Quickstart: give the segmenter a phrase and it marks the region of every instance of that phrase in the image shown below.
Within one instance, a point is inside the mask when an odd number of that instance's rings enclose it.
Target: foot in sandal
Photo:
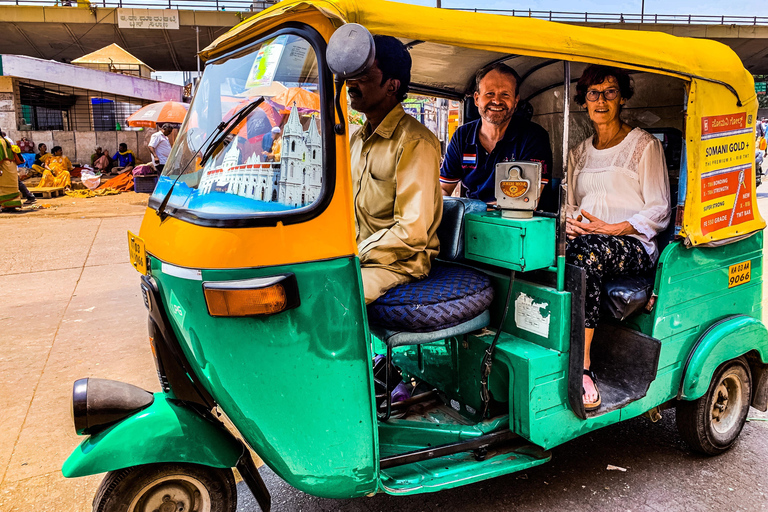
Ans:
[[[601,398],[600,393],[597,387],[597,379],[594,373],[588,369],[584,369],[583,376],[583,400],[585,411],[592,411],[598,408],[601,403]]]

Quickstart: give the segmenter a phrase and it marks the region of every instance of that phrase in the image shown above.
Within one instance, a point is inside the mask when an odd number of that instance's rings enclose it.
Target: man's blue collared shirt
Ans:
[[[458,128],[451,139],[444,158],[440,173],[440,180],[444,183],[461,183],[467,190],[467,197],[484,201],[488,203],[495,201],[495,167],[497,163],[509,161],[534,161],[542,163],[542,182],[545,186],[539,205],[540,210],[557,211],[557,195],[551,184],[552,155],[548,133],[539,125],[518,116],[513,116],[502,138],[491,153],[487,152],[480,142],[478,133],[482,121],[478,120],[470,122]]]

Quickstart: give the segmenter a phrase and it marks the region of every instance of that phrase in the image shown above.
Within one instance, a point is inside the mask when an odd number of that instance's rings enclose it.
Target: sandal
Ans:
[[[597,384],[598,383],[596,375],[592,371],[588,369],[584,369],[583,374],[590,377],[597,393],[597,397],[596,401],[588,403],[583,403],[585,411],[593,411],[599,408],[601,404],[601,396]],[[587,392],[582,387],[583,394]]]

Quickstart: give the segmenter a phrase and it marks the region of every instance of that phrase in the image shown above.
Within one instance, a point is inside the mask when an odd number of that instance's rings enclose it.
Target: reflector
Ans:
[[[286,308],[287,300],[284,287],[280,283],[265,288],[257,289],[221,289],[205,288],[205,296],[210,316],[228,316],[233,317],[242,316],[265,315],[277,313]]]

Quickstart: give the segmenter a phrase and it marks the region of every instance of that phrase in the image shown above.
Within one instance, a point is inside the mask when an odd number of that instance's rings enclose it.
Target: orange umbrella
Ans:
[[[287,111],[281,113],[285,114],[294,104],[300,109],[318,111],[320,110],[320,98],[318,94],[299,87],[293,87],[272,98],[271,101],[284,107]]]
[[[169,101],[150,104],[142,108],[127,118],[128,125],[134,127],[147,127],[152,128],[165,123],[171,123],[178,124],[182,123],[188,111],[189,105],[185,103]]]

